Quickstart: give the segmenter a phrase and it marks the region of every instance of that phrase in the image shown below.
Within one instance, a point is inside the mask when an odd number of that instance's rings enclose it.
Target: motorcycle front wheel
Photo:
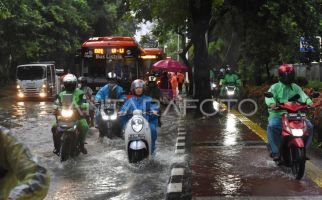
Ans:
[[[304,148],[292,147],[290,149],[290,157],[292,173],[295,178],[295,179],[299,180],[303,177],[305,169],[305,163],[306,161],[305,156],[305,152]]]

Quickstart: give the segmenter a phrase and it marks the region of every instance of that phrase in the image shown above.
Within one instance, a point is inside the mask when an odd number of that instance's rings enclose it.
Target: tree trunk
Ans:
[[[198,108],[195,116],[199,116],[202,114],[209,113],[209,114],[213,112],[213,108],[211,100],[206,102],[208,103],[204,103],[206,99],[211,99],[210,86],[209,75],[208,52],[207,34],[209,27],[209,23],[211,16],[212,0],[190,0],[190,8],[192,15],[192,42],[194,46],[194,58],[193,62],[194,66],[194,70],[193,77],[195,89],[195,94],[194,98],[198,100]],[[201,112],[204,111],[205,113]]]
[[[180,57],[184,63],[188,68],[188,74],[189,86],[189,90],[187,94],[190,95],[192,95],[193,89],[192,91],[193,85],[193,81],[192,70],[192,66],[188,59],[186,57],[186,53],[188,52],[192,45],[192,44],[191,40],[187,45],[183,46],[183,50],[182,53],[179,54]],[[184,39],[184,36],[183,37]]]
[[[265,64],[267,77],[268,83],[271,83],[272,79],[271,81],[271,77],[268,63]]]

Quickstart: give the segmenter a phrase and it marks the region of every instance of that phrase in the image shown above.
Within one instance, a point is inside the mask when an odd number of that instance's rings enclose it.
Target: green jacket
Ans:
[[[265,103],[269,106],[277,103],[276,100],[281,103],[289,102],[287,100],[297,94],[301,95],[299,101],[311,105],[313,104],[312,100],[307,96],[301,88],[301,87],[294,83],[290,85],[286,85],[280,82],[273,84],[267,92],[271,92],[274,96],[274,98],[265,98]],[[274,117],[281,117],[283,113],[287,113],[286,112],[285,110],[275,110],[268,108],[269,114],[269,120]]]
[[[49,185],[49,177],[46,169],[40,166],[34,161],[32,156],[29,150],[23,145],[17,142],[17,140],[10,134],[8,130],[0,126],[0,198],[1,200],[9,198],[17,200],[37,200],[43,199],[46,197]]]
[[[83,109],[89,109],[89,104],[88,104],[86,99],[86,95],[84,95],[84,91],[78,88],[77,87],[74,91],[73,96],[73,102],[74,106],[78,106]],[[64,95],[67,93],[65,89],[64,91],[60,92],[54,106],[55,106],[55,110],[56,109],[60,106],[62,101],[63,101]]]
[[[236,84],[236,86],[242,86],[241,80],[240,79],[238,75],[234,74],[225,74],[224,78],[220,80],[220,85],[226,85],[230,83]]]

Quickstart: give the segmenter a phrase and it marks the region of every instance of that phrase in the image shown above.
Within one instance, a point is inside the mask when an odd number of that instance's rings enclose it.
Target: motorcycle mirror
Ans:
[[[299,96],[301,95],[297,94],[292,97],[287,100],[289,101],[296,101],[301,97]]]
[[[311,94],[312,99],[313,98],[316,98],[320,96],[320,93],[316,91],[313,91]]]
[[[274,95],[270,92],[265,92],[264,95],[266,98],[272,98],[273,96]]]

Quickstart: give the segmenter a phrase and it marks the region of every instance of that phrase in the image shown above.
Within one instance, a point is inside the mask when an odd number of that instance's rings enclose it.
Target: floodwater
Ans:
[[[51,125],[54,121],[52,102],[47,101],[43,102],[33,101],[19,101],[9,98],[0,99],[0,124],[12,130],[19,140],[28,146],[41,164],[48,169],[51,177],[50,189],[46,199],[68,200],[79,199],[108,199],[112,200],[127,199],[164,199],[170,172],[170,166],[181,158],[175,155],[174,151],[176,138],[176,129],[178,121],[173,113],[162,118],[163,124],[162,128],[158,128],[157,152],[154,157],[139,164],[129,164],[124,149],[124,141],[121,139],[110,140],[106,138],[103,143],[97,143],[98,131],[94,128],[90,128],[86,141],[87,155],[82,154],[75,159],[67,161],[62,164],[57,156],[52,153],[53,147],[51,131]]]

